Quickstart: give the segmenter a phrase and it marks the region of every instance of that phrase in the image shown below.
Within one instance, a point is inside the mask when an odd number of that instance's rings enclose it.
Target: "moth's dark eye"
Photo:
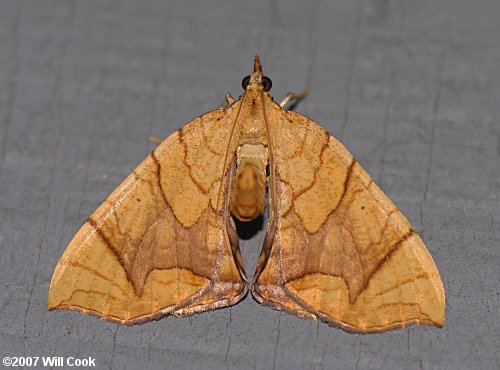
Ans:
[[[266,76],[263,76],[262,79],[263,90],[267,92],[268,90],[269,92],[272,87],[272,83],[271,79]]]
[[[245,91],[250,81],[250,77],[251,78],[248,74],[248,76],[244,77],[242,81],[242,86]]]

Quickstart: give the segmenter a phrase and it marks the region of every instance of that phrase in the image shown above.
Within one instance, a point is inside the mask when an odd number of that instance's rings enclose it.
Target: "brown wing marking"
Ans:
[[[289,311],[300,316],[316,318],[352,331],[363,332],[380,331],[416,323],[423,323],[441,326],[444,321],[445,304],[443,287],[437,270],[431,257],[420,239],[404,216],[383,193],[347,150],[336,139],[310,120],[296,113],[284,112],[276,108],[272,127],[276,174],[277,193],[275,203],[278,211],[271,222],[275,224],[275,234],[270,245],[263,247],[269,251],[258,266],[253,293],[257,300],[272,307]],[[302,147],[302,154],[290,159],[290,152],[295,152]],[[300,143],[307,131],[306,145]]]
[[[206,114],[188,124],[165,140],[111,195],[92,215],[69,244],[54,273],[49,292],[48,304],[50,309],[73,309],[121,323],[131,324],[158,317],[165,314],[188,314],[234,304],[246,294],[247,286],[238,245],[230,235],[232,231],[227,229],[227,190],[231,180],[232,162],[214,148],[224,148],[234,154],[235,146],[231,131],[237,110],[236,104],[227,111],[218,110]],[[219,143],[209,148],[207,143]]]

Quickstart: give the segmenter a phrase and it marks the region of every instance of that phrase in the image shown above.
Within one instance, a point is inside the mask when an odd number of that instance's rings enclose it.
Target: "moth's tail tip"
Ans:
[[[257,72],[263,73],[262,72],[262,67],[260,62],[260,58],[259,55],[255,55],[254,58],[254,73]]]

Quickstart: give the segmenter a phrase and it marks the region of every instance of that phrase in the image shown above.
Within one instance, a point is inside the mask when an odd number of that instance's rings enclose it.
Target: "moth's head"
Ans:
[[[244,77],[242,81],[242,85],[243,89],[247,91],[252,90],[263,91],[267,92],[271,89],[272,85],[272,80],[268,77],[263,75],[262,71],[262,67],[260,63],[260,58],[257,54],[254,58],[254,70],[252,74]]]

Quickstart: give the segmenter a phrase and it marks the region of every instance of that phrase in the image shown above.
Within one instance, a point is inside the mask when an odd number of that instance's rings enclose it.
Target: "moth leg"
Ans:
[[[281,101],[280,106],[284,109],[290,102],[294,102],[290,105],[290,109],[292,109],[302,100],[308,95],[309,91],[309,86],[306,86],[302,92],[298,94],[297,94],[290,92],[288,93],[285,98]]]
[[[162,140],[159,138],[155,136],[149,136],[148,139],[149,142],[153,143],[158,145],[161,144]]]
[[[235,102],[235,100],[231,95],[230,93],[227,93],[222,103],[221,104],[221,108],[226,109],[233,103]]]

